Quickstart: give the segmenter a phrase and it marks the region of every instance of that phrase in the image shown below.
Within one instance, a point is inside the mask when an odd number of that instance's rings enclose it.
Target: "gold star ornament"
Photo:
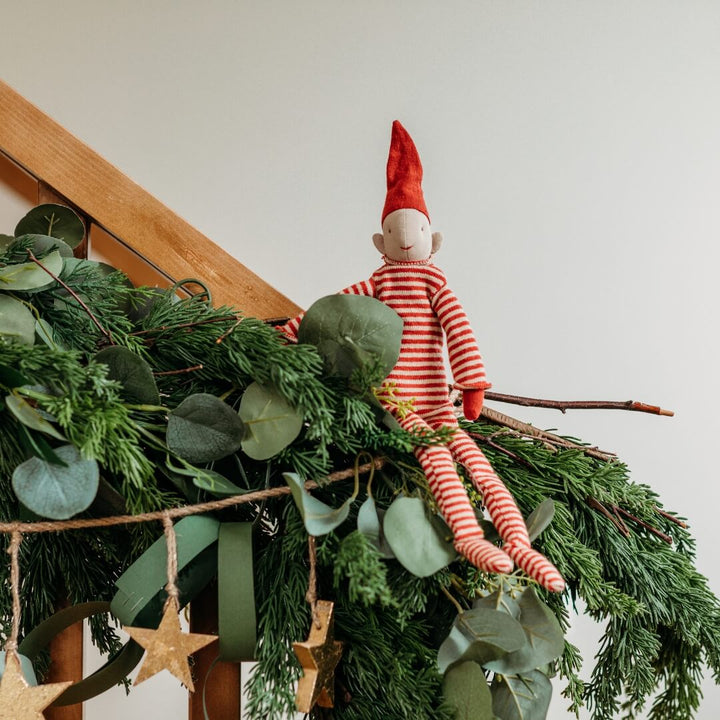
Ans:
[[[46,720],[43,712],[65,689],[72,685],[72,681],[35,686],[29,686],[23,676],[18,655],[12,651],[7,651],[6,656],[6,666],[0,682],[0,720]]]
[[[123,628],[134,640],[146,650],[145,658],[134,683],[136,685],[165,669],[177,678],[192,692],[194,689],[188,659],[190,655],[216,640],[218,636],[182,632],[180,621],[178,603],[170,601],[166,604],[162,619],[157,630],[135,627],[127,627]]]
[[[316,606],[317,623],[313,620],[307,642],[293,643],[294,651],[303,669],[303,675],[299,681],[296,697],[296,705],[299,712],[308,713],[316,705],[329,708],[334,706],[334,673],[342,654],[342,643],[333,639],[333,602],[319,600]]]

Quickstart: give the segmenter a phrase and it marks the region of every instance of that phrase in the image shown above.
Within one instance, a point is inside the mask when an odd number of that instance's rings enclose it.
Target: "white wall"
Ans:
[[[719,341],[717,337],[720,156],[720,4],[710,0],[562,1],[342,1],[150,0],[119,3],[37,0],[3,7],[0,76],[300,305],[367,276],[379,263],[369,238],[379,227],[391,120],[399,118],[414,137],[426,168],[425,194],[435,229],[442,230],[446,243],[437,258],[473,320],[496,391],[554,398],[643,400],[676,410],[675,419],[609,412],[567,414],[509,409],[513,415],[581,437],[615,452],[629,463],[636,481],[654,485],[670,507],[689,517],[698,542],[698,565],[720,593],[720,570],[714,548],[720,495],[716,454]],[[709,683],[699,719],[714,720],[720,712],[720,689]],[[86,717],[113,720],[130,714],[121,703],[100,709],[100,701]],[[573,635],[591,662],[593,629],[580,620]],[[551,718],[566,718],[563,698],[556,698]],[[160,706],[151,712],[157,720],[178,716]]]

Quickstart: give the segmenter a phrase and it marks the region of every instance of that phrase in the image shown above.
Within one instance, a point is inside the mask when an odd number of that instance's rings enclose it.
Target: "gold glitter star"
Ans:
[[[74,683],[70,681],[36,686],[29,686],[22,674],[19,658],[15,652],[9,651],[6,655],[6,666],[0,684],[0,720],[46,720],[43,711],[67,688]]]
[[[134,627],[123,628],[132,638],[146,650],[146,655],[134,684],[138,684],[161,671],[166,669],[177,678],[192,692],[194,689],[188,659],[191,654],[215,641],[218,636],[181,632],[178,603],[168,602],[166,606],[159,626],[156,630]]]
[[[299,712],[309,713],[316,704],[322,707],[334,707],[334,672],[342,654],[342,643],[333,639],[333,602],[320,600],[315,607],[319,625],[312,623],[307,642],[293,643],[293,648],[303,668],[303,675],[299,681],[296,697],[296,705]]]

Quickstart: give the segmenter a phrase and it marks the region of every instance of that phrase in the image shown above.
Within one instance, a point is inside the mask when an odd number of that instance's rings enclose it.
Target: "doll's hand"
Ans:
[[[473,421],[479,417],[483,406],[485,390],[483,389],[465,389],[463,392],[463,412],[466,419]]]

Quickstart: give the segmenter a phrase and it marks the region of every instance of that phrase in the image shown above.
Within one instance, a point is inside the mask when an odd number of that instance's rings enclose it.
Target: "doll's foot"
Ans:
[[[496,573],[511,573],[514,566],[510,557],[501,549],[481,537],[474,536],[455,541],[455,548],[476,567],[482,571]]]
[[[516,565],[550,592],[562,592],[565,588],[565,581],[559,572],[550,561],[537,551],[529,547],[511,543],[507,543],[502,547],[509,557],[513,559]]]

